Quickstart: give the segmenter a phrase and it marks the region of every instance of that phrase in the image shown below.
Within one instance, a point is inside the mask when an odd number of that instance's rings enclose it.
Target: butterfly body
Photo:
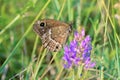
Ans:
[[[71,31],[71,26],[69,24],[59,21],[51,19],[42,19],[44,20],[40,20],[36,21],[36,22],[33,27],[33,29],[40,37],[42,41],[43,46],[49,50],[53,52],[55,52],[59,51],[66,42],[67,39]]]

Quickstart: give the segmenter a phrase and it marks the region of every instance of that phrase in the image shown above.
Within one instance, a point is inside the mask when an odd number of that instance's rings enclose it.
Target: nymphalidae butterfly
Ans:
[[[43,46],[49,50],[50,51],[55,52],[59,51],[66,42],[67,39],[71,31],[71,24],[68,24],[57,20],[49,19],[44,19],[36,21],[34,25],[33,24],[33,29],[40,37],[42,41]]]

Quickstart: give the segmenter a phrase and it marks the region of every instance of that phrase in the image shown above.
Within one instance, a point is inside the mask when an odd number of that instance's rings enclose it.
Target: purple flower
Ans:
[[[84,66],[85,69],[92,68],[95,66],[95,62],[91,62],[91,61],[89,56],[88,59],[87,57],[84,63],[85,67]]]
[[[74,39],[79,42],[80,41],[84,38],[85,34],[85,30],[83,29],[82,28],[81,33],[78,33],[76,30],[74,33]]]
[[[78,64],[80,60],[77,56],[76,53],[77,55],[77,50],[76,52],[77,47],[77,43],[74,39],[73,42],[72,40],[69,47],[67,46],[64,47],[64,53],[63,60],[66,61],[66,64],[64,64],[64,67],[67,68],[71,67],[73,63],[74,64],[77,65]]]
[[[95,66],[95,63],[93,62],[91,62],[91,58],[90,58],[92,47],[91,43],[91,39],[89,35],[85,37],[85,31],[86,30],[82,29],[81,33],[78,33],[77,30],[74,34],[74,39],[71,41],[69,46],[65,46],[64,49],[64,54],[63,58],[64,62],[64,66],[65,68],[69,68],[75,66],[80,66],[78,65],[83,64],[85,69],[91,68]]]

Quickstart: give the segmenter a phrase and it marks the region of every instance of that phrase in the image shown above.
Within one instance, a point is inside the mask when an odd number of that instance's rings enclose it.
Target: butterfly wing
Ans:
[[[65,23],[61,22],[55,22],[51,28],[50,29],[49,34],[51,34],[50,37],[51,40],[47,46],[50,51],[54,51],[55,52],[59,51],[66,42],[67,39],[69,35],[70,31],[71,30],[69,25]]]
[[[71,29],[69,25],[63,22],[58,21],[54,20],[40,20],[42,21],[38,21],[34,29],[34,31],[38,34],[39,34],[40,37],[42,41],[43,46],[49,50],[53,52],[56,52],[60,50],[65,43],[69,35]],[[40,26],[40,25],[43,21],[45,23],[44,27]]]
[[[47,32],[48,32],[49,27],[48,29],[45,23],[44,25],[43,26],[39,25],[44,22],[44,23],[46,22],[42,21],[42,22],[39,20],[38,21],[37,20],[33,26],[33,29],[35,32],[36,33],[40,36],[41,39],[43,35]]]

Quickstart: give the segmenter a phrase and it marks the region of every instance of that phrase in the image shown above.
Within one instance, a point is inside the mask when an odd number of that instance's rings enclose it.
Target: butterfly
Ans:
[[[72,28],[71,24],[68,24],[57,20],[51,19],[41,19],[43,20],[39,20],[34,23],[33,28],[33,29],[35,32],[36,33],[39,35],[42,41],[43,47],[48,49],[48,50],[52,52],[56,52],[60,51],[63,46],[64,46],[66,42],[68,37],[70,34],[72,30],[71,28]]]

